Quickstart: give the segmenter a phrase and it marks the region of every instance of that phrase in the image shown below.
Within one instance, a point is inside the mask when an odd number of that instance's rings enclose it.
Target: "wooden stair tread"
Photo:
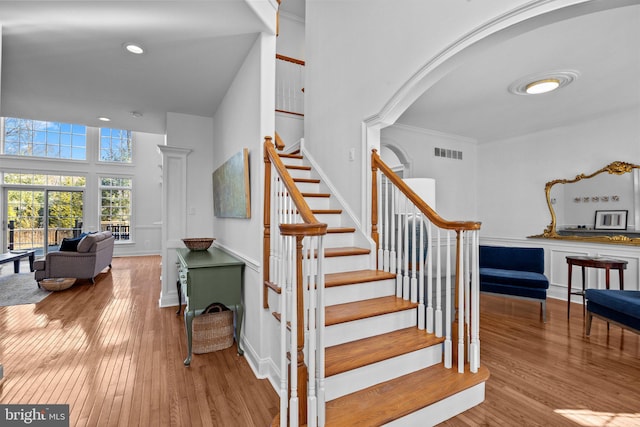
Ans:
[[[327,228],[327,233],[335,233],[333,234],[340,233],[353,233],[357,230],[355,228],[347,227],[335,227],[331,228]]]
[[[299,154],[289,153],[282,153],[278,155],[280,156],[278,157],[282,158],[301,159],[303,159],[303,156]]]
[[[325,248],[325,257],[336,257],[340,256],[361,255],[365,255],[370,253],[370,249],[355,247],[337,247],[333,248]]]
[[[312,212],[314,215],[319,214],[341,214],[343,210],[339,209],[313,209]]]
[[[293,178],[293,181],[297,183],[307,183],[318,184],[322,181],[320,179],[308,178]]]
[[[385,360],[442,343],[445,337],[437,337],[415,327],[411,327],[379,335],[345,343],[326,348],[325,359],[325,373],[327,377]]]
[[[349,426],[353,425],[372,426],[382,425],[409,414],[486,381],[489,377],[489,370],[482,365],[476,374],[468,373],[468,365],[465,373],[459,374],[455,368],[447,369],[440,364],[393,379],[336,399],[326,403],[326,426]]]
[[[324,198],[328,198],[332,196],[328,193],[316,193],[304,192],[300,194],[304,197],[308,197],[311,198],[315,197]]]
[[[393,296],[382,297],[329,306],[325,307],[325,325],[328,326],[381,315],[412,309],[416,308],[418,304]]]
[[[351,271],[325,274],[325,287],[340,286],[350,284],[362,283],[380,280],[395,279],[395,274],[378,270],[358,270],[356,271]]]
[[[288,169],[303,170],[311,171],[311,167],[310,166],[298,165],[286,165],[284,166]]]

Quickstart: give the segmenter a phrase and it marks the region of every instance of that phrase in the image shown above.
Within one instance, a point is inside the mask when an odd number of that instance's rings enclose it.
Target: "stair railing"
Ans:
[[[304,79],[305,61],[279,54],[276,54],[276,111],[300,116],[304,116]]]
[[[275,147],[270,136],[265,137],[264,150],[265,174],[263,267],[265,288],[264,307],[268,308],[269,289],[274,290],[278,296],[278,311],[273,314],[280,322],[280,404],[279,423],[280,427],[304,425],[313,426],[324,425],[324,250],[323,240],[328,225],[318,222],[276,151],[277,147],[284,148],[277,134]]]
[[[371,159],[372,171],[372,238],[376,244],[378,269],[396,274],[396,296],[418,303],[418,328],[445,338],[443,356],[445,367],[451,368],[454,359],[461,374],[468,362],[470,372],[476,373],[480,364],[479,337],[479,273],[478,252],[480,223],[468,221],[448,221],[443,219],[382,161],[376,150],[373,150]],[[443,292],[445,301],[443,306],[442,300]],[[456,290],[452,296],[452,286]]]

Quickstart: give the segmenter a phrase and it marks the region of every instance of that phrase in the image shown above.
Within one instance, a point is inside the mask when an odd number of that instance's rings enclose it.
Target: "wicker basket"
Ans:
[[[192,329],[192,352],[195,354],[201,354],[221,350],[232,346],[234,339],[233,312],[222,304],[218,303],[214,303],[207,307],[204,313],[193,318]]]

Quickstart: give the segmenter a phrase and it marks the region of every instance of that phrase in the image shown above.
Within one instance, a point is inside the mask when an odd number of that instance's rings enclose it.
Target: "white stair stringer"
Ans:
[[[460,414],[478,405],[484,401],[485,397],[485,381],[472,387],[466,389],[403,417],[383,425],[386,427],[430,427],[436,425]]]
[[[340,304],[381,297],[395,295],[395,278],[375,281],[330,287],[325,288],[325,301],[327,306]]]
[[[332,325],[325,327],[325,346],[328,347],[340,344],[390,332],[400,329],[417,326],[416,309],[408,309],[400,311]]]
[[[365,366],[325,378],[326,398],[329,401],[382,382],[390,380],[442,362],[442,344],[438,344]]]

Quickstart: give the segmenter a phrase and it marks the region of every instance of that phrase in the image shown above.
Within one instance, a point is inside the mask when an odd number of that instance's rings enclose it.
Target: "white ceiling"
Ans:
[[[634,109],[640,112],[640,5],[636,4],[572,18],[533,29],[516,37],[509,39],[466,60],[424,93],[399,119],[398,123],[471,138],[481,143],[529,133],[539,130],[587,120],[621,110]],[[579,77],[571,84],[554,92],[533,96],[514,95],[507,90],[510,84],[526,76],[556,70],[573,70],[579,72]]]
[[[154,133],[165,133],[166,112],[206,116],[213,115],[259,32],[267,29],[245,0],[205,1],[90,1],[0,1],[0,24],[2,28],[1,115],[53,120],[99,126],[98,116],[113,118],[109,126]],[[146,54],[139,56],[125,53],[122,47],[125,42],[138,42],[146,48]],[[131,111],[143,113],[142,118],[133,118]]]

